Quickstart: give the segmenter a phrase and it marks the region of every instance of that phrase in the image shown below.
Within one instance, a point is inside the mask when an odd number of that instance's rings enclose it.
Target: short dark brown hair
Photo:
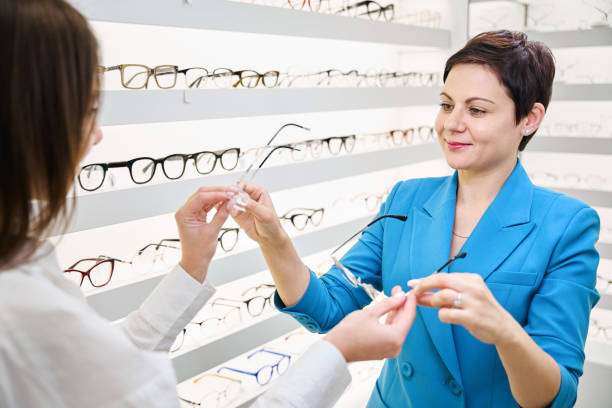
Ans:
[[[465,46],[454,54],[447,60],[443,77],[444,82],[453,66],[460,64],[478,64],[487,66],[495,73],[514,103],[515,107],[515,120],[517,124],[530,112],[534,104],[538,102],[547,108],[552,95],[552,88],[555,71],[554,58],[551,51],[545,44],[535,41],[529,41],[526,33],[504,30],[500,30],[481,33],[469,40]],[[531,134],[523,137],[519,146],[519,151],[523,151],[537,130]]]
[[[64,0],[2,0],[0,4],[0,36],[2,43],[0,50],[0,77],[4,79],[5,86],[0,97],[0,269],[5,269],[30,257],[39,244],[39,239],[44,238],[59,219],[67,220],[69,211],[66,198],[73,184],[76,170],[88,144],[89,129],[85,129],[90,120],[96,102],[98,54],[97,42],[85,18]]]

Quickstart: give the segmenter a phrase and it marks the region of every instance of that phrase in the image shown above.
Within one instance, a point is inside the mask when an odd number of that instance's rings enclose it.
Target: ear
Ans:
[[[523,120],[521,131],[523,136],[527,136],[532,134],[539,128],[542,121],[545,115],[545,108],[542,103],[536,102],[533,106],[531,110]]]

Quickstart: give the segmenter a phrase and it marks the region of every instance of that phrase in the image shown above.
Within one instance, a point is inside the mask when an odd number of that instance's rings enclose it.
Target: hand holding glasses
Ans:
[[[301,125],[293,123],[289,123],[280,127],[267,143],[264,149],[260,150],[256,155],[253,162],[249,165],[243,174],[236,183],[237,187],[241,190],[237,195],[228,202],[228,209],[243,212],[245,211],[244,207],[248,194],[243,189],[244,184],[252,182],[260,169],[266,162],[270,158],[273,153],[280,149],[300,150],[289,145],[271,145],[275,138],[279,135],[281,131],[288,127],[297,127],[304,130],[310,131],[310,129]]]

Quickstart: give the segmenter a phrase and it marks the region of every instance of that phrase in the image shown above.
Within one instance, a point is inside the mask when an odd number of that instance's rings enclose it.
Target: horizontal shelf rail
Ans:
[[[408,106],[431,105],[439,102],[439,87],[360,88],[354,88],[301,88],[253,89],[206,89],[132,90],[109,90],[102,93],[103,101],[101,107],[100,124],[104,126],[230,118],[305,113],[390,108],[399,108]]]
[[[331,14],[315,13],[276,7],[247,4],[223,0],[168,0],[160,1],[140,0],[70,0],[89,20],[122,23],[152,25],[274,35],[390,44],[394,45],[430,47],[448,49],[451,43],[451,32],[446,30],[349,18]]]
[[[545,152],[573,153],[582,154],[612,155],[612,138],[585,137],[553,136],[540,136],[536,135],[530,142],[526,151]]]
[[[566,30],[545,32],[537,31],[528,31],[527,34],[530,40],[541,41],[551,48],[589,47],[604,46],[612,46],[612,28],[606,27],[599,27],[586,30]]]
[[[612,207],[612,191],[589,190],[581,189],[570,189],[564,188],[550,187],[552,190],[560,192],[579,199],[585,202],[591,206],[598,207]]]
[[[200,187],[206,185],[230,185],[235,183],[241,173],[228,173],[141,187],[83,195],[78,197],[71,222],[66,232],[74,232],[146,218],[173,212],[183,204],[184,200]],[[257,182],[272,192],[353,176],[404,166],[442,157],[438,145],[434,143],[425,144],[365,153],[350,154],[342,156],[264,168],[258,174]]]
[[[132,311],[137,309],[163,278],[163,276],[156,276],[151,278],[87,296],[88,303],[101,315],[110,320],[117,320],[124,317]],[[250,250],[213,260],[208,275],[208,280],[215,286],[219,286],[268,269],[259,248]],[[362,217],[357,219],[299,236],[292,240],[300,256],[305,257],[317,253],[340,243],[364,226],[373,217]]]

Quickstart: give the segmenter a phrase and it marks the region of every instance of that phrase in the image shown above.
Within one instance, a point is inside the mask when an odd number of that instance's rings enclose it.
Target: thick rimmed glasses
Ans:
[[[92,286],[98,288],[107,285],[111,280],[116,262],[131,264],[131,262],[125,261],[115,258],[110,257],[103,255],[101,255],[96,258],[90,258],[82,259],[76,262],[64,271],[65,276],[81,287],[86,277],[87,277]]]
[[[300,10],[307,8],[311,11],[315,12],[319,12],[321,8],[323,1],[329,1],[327,0],[287,0],[288,4],[289,4],[290,8]]]
[[[239,305],[245,305],[248,313],[253,317],[257,317],[263,313],[267,306],[272,309],[272,300],[274,293],[275,286],[270,284],[262,284],[255,287],[249,288],[240,295],[243,297],[247,295],[251,292],[256,293],[262,289],[271,290],[270,294],[264,295],[257,295],[244,299],[216,298],[211,305],[213,308],[220,306],[227,307]]]
[[[254,88],[261,84],[267,88],[273,88],[278,86],[280,71],[269,71],[262,73],[252,70],[242,70],[236,71],[226,68],[216,68],[209,76],[216,87],[221,88],[236,88],[239,86],[246,88]]]
[[[311,157],[316,158],[320,157],[324,146],[326,146],[330,154],[335,155],[339,155],[344,147],[345,153],[352,153],[356,143],[356,135],[349,135],[347,136],[340,136],[330,137],[323,139],[313,139],[291,144],[296,150],[291,150],[291,156],[294,161],[301,161],[305,159],[307,153],[310,153]]]
[[[321,224],[324,214],[325,209],[323,208],[311,209],[313,208],[295,208],[286,212],[286,213],[279,217],[280,220],[284,220],[290,222],[296,229],[300,231],[304,230],[309,222],[314,226],[318,226]]]
[[[205,408],[219,408],[224,407],[239,396],[242,386],[242,381],[238,379],[215,373],[205,373],[192,381],[191,384],[201,386],[204,393],[200,393],[200,396],[196,398],[186,398],[179,395],[181,401],[192,406],[197,406]]]
[[[108,170],[114,168],[128,168],[131,179],[136,184],[145,184],[151,181],[155,174],[157,166],[161,165],[164,175],[171,180],[180,179],[184,174],[187,161],[193,160],[197,173],[204,175],[211,173],[219,162],[222,168],[228,171],[234,170],[237,166],[240,153],[240,148],[231,148],[220,151],[204,151],[191,154],[172,154],[160,159],[148,157],[140,157],[126,161],[90,164],[82,167],[78,176],[79,184],[83,190],[94,191],[100,188],[104,183]]]
[[[351,16],[368,16],[372,20],[378,20],[383,19],[388,22],[393,20],[395,12],[395,7],[392,3],[385,6],[381,5],[375,1],[369,0],[364,0],[353,4],[349,4],[334,13],[336,14],[347,13]],[[362,11],[357,9],[365,7],[366,11]]]
[[[278,357],[278,361],[273,364],[268,364],[261,367],[255,371],[248,371],[225,366],[221,367],[217,370],[218,373],[222,371],[230,371],[255,377],[258,384],[265,385],[269,383],[273,377],[274,371],[279,375],[283,374],[290,366],[291,359],[290,355],[263,348],[258,350],[257,350],[247,356],[247,360],[258,354],[263,353]]]
[[[129,89],[140,89],[147,88],[151,76],[153,76],[158,87],[162,89],[167,89],[172,88],[176,85],[178,69],[177,65],[161,65],[151,68],[145,65],[135,64],[122,64],[109,67],[100,67],[100,71],[105,72],[119,70],[120,72],[122,87]]]

